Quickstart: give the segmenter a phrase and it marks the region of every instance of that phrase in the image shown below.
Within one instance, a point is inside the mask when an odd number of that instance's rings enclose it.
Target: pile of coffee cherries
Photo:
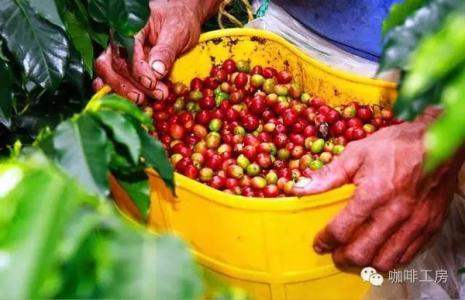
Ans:
[[[170,155],[170,159],[177,172],[228,193],[250,197],[261,197],[272,198],[292,195],[293,185],[299,178],[308,176],[332,161],[334,157],[342,153],[347,143],[365,138],[380,128],[396,123],[391,110],[377,106],[365,106],[354,102],[345,106],[331,107],[321,98],[304,92],[300,84],[293,81],[292,74],[286,70],[278,71],[272,68],[257,66],[251,68],[249,62],[228,59],[221,65],[213,67],[209,77],[203,79],[195,78],[190,82],[190,87],[180,83],[168,83],[170,94],[166,100],[153,103],[146,111],[153,115],[156,130],[152,134],[161,140]]]

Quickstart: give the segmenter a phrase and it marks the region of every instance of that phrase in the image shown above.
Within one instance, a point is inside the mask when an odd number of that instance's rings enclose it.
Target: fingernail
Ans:
[[[294,186],[294,188],[296,188],[300,189],[305,187],[311,183],[311,180],[307,178],[301,178]]]
[[[141,76],[140,81],[143,86],[148,89],[152,89],[153,87],[153,83],[151,79],[146,76]]]
[[[166,69],[166,68],[163,62],[159,60],[157,60],[152,63],[152,68],[158,75],[163,76],[165,75]]]
[[[138,103],[140,98],[140,94],[136,92],[130,92],[129,94],[128,92],[128,97],[135,102]]]
[[[154,92],[154,97],[158,100],[163,100],[164,96],[164,94],[162,90],[158,89],[157,88]]]
[[[323,254],[324,250],[323,252],[323,249],[316,245],[313,246],[315,252],[317,252],[319,254]]]

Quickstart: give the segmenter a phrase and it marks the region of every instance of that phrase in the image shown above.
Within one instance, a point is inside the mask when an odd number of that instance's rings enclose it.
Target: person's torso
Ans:
[[[387,15],[392,4],[401,0],[359,0],[357,1],[349,0],[275,0],[274,1],[307,27],[322,36],[337,44],[346,50],[357,55],[373,60],[377,60],[380,55],[382,46],[382,22]]]

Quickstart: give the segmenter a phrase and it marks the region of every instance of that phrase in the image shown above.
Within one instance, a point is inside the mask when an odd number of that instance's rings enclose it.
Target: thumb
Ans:
[[[158,37],[157,42],[151,50],[149,54],[149,64],[154,72],[158,79],[164,78],[171,68],[178,54],[182,48],[181,43],[183,39],[178,35],[172,33],[168,26],[164,26]]]
[[[294,193],[298,196],[308,195],[320,193],[339,187],[351,181],[357,171],[361,161],[360,156],[355,153],[351,154],[346,151],[344,154],[337,158],[332,162],[317,172],[309,178],[305,178],[301,180],[294,185]]]

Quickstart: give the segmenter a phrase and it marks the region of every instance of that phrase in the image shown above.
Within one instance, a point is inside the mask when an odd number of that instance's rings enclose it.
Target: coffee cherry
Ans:
[[[294,181],[288,181],[284,186],[284,192],[287,196],[291,196],[294,195],[293,189],[294,187]]]
[[[266,180],[262,177],[258,176],[256,176],[252,178],[251,183],[251,187],[255,189],[261,189],[265,188],[267,184]]]
[[[170,160],[172,164],[172,165],[176,166],[179,161],[183,159],[183,155],[179,154],[180,153],[176,153],[172,155],[171,154]]]
[[[354,106],[349,106],[345,107],[342,113],[343,118],[345,119],[349,119],[354,118],[357,114],[357,112]]]
[[[285,85],[279,84],[277,85],[275,85],[274,89],[274,93],[275,93],[279,96],[288,96],[288,89]]]
[[[170,128],[170,136],[174,139],[180,140],[181,139],[185,136],[185,131],[184,127],[178,124],[172,124]]]
[[[278,95],[274,93],[276,83],[275,79],[270,78],[264,80],[262,88],[265,93],[269,95],[272,99],[273,101],[270,102],[276,102],[277,100]]]
[[[359,108],[357,112],[357,117],[364,121],[368,121],[373,118],[373,114],[369,107],[364,106],[364,107]]]
[[[258,74],[262,75],[263,73],[263,67],[259,65],[257,65],[253,67],[251,71],[251,74]]]
[[[324,163],[320,160],[315,160],[310,163],[310,169],[314,170],[318,170],[322,168],[324,165]]]
[[[363,127],[363,122],[358,118],[352,118],[347,121],[347,125],[349,128],[352,127],[360,128]]]
[[[227,175],[233,178],[240,179],[244,176],[244,173],[243,168],[237,165],[232,165],[228,166],[226,171]]]
[[[279,188],[274,184],[270,184],[263,189],[263,193],[265,197],[270,198],[274,198],[279,196]]]
[[[199,170],[193,165],[188,165],[184,170],[183,174],[188,177],[192,179],[197,179],[197,178],[199,174]]]
[[[331,132],[333,136],[340,136],[344,135],[345,132],[347,128],[346,123],[346,122],[342,120],[338,120],[331,128]]]
[[[292,74],[288,71],[282,71],[278,73],[276,77],[277,77],[278,82],[281,84],[287,84],[291,82],[292,80]]]
[[[376,127],[374,125],[370,124],[366,124],[363,126],[363,130],[368,134],[371,134],[375,132],[376,131]]]
[[[311,148],[312,153],[317,154],[321,153],[323,151],[325,143],[324,139],[320,139],[322,138],[316,140],[312,143]]]
[[[359,140],[364,138],[368,135],[367,134],[362,128],[355,128],[353,132],[352,139],[355,140]]]
[[[333,157],[332,153],[330,152],[324,152],[320,154],[319,160],[325,164],[327,164],[331,162]]]
[[[213,178],[213,174],[214,174],[213,170],[209,168],[202,168],[199,172],[199,177],[202,182],[208,182]]]
[[[289,94],[292,98],[296,99],[301,98],[302,92],[302,88],[300,84],[296,83],[292,83],[289,89]]]
[[[251,132],[257,129],[259,125],[259,121],[256,117],[249,114],[246,114],[242,119],[242,123],[245,129],[249,132]]]
[[[297,121],[298,119],[298,115],[294,110],[288,109],[284,111],[283,116],[283,124],[286,126],[290,126],[294,125]]]
[[[198,91],[202,90],[203,88],[203,81],[199,78],[196,78],[192,79],[190,86],[191,88],[191,90]]]
[[[227,178],[225,183],[225,187],[233,191],[239,186],[240,182],[238,179],[234,178]]]
[[[246,171],[249,176],[254,176],[258,175],[261,171],[261,169],[259,165],[255,163],[251,163],[253,164],[248,165]]]
[[[245,60],[241,60],[236,63],[237,69],[240,72],[249,73],[250,71],[250,64],[249,62]]]
[[[247,84],[249,79],[247,74],[242,72],[236,76],[236,77],[234,82],[236,86],[236,87],[240,88],[244,88]]]
[[[211,132],[207,135],[206,139],[207,147],[211,149],[215,149],[219,147],[221,142],[221,136],[216,132]]]
[[[244,169],[246,169],[250,164],[250,160],[243,154],[241,154],[237,159],[237,164]]]
[[[237,69],[236,64],[232,59],[228,59],[223,62],[222,69],[226,71],[228,73],[226,74],[231,74],[235,72],[236,72]]]
[[[384,120],[388,120],[388,121],[392,119],[393,118],[393,114],[392,111],[391,111],[387,109],[382,109],[381,114],[382,119]]]
[[[293,150],[291,151],[291,155],[294,159],[298,159],[302,157],[304,155],[305,151],[303,146],[297,145],[299,146],[295,146]]]
[[[217,175],[212,178],[212,179],[209,183],[209,185],[213,188],[220,190],[221,190],[225,187],[226,181],[227,180],[223,177]]]
[[[192,165],[192,161],[190,157],[184,157],[177,163],[175,167],[177,172],[181,173],[185,173],[184,172],[187,166]]]
[[[221,128],[223,123],[220,119],[214,119],[210,121],[209,126],[210,131],[219,132]]]
[[[342,154],[344,152],[345,148],[343,145],[335,145],[335,146],[332,152],[334,153],[332,154],[338,155]]]
[[[259,153],[257,156],[257,162],[260,167],[265,168],[269,168],[272,164],[271,156],[268,154],[263,153]]]
[[[280,160],[288,160],[290,156],[290,152],[289,150],[285,148],[282,148],[278,150],[277,154],[277,158]]]
[[[311,96],[307,93],[303,93],[300,98],[302,103],[307,104],[309,104],[311,100]]]
[[[251,78],[251,85],[257,88],[261,88],[265,81],[265,79],[262,75],[258,74],[254,74]]]

